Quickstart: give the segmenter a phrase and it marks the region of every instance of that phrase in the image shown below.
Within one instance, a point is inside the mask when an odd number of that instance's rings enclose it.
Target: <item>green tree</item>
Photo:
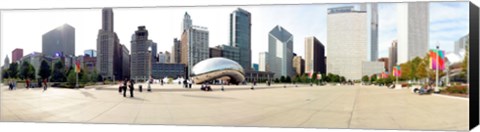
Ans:
[[[292,81],[290,77],[291,76],[287,76],[285,81],[288,83],[291,83]]]
[[[20,79],[35,79],[35,71],[34,67],[28,62],[27,61],[23,62],[20,68],[20,70],[19,75]]]
[[[44,60],[41,62],[40,69],[38,75],[43,79],[41,80],[46,79],[50,77],[52,72],[51,70],[51,66]]]
[[[370,80],[373,84],[377,79],[377,75],[375,74],[373,75],[372,76]]]
[[[76,73],[72,71],[70,72],[68,72],[67,83],[68,86],[70,87],[74,87],[76,83]]]
[[[52,74],[51,79],[51,81],[56,82],[65,82],[66,80],[65,66],[64,65],[62,62],[63,61],[57,61],[54,65]]]
[[[19,71],[18,64],[17,62],[12,62],[14,63],[10,64],[8,71],[9,78],[17,78],[18,76]]]
[[[281,82],[283,83],[286,82],[285,76],[281,76],[280,81]]]
[[[4,79],[9,78],[9,72],[7,68],[6,70],[2,70],[2,78]]]
[[[369,80],[369,79],[368,75],[366,75],[362,77],[362,81],[364,82],[368,82]]]

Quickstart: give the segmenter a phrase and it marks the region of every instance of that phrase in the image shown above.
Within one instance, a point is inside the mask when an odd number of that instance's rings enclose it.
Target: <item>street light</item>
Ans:
[[[147,84],[148,88],[147,89],[148,92],[151,92],[151,87],[150,83],[151,77],[151,68],[152,62],[151,64],[152,58],[151,59],[152,54],[151,56],[152,49],[150,45],[148,48],[148,72],[147,77],[148,75],[147,79],[148,77]]]

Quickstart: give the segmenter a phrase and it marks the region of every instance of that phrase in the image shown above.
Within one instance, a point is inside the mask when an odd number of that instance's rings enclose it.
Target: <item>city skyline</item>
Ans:
[[[327,8],[349,5],[355,5],[358,9],[358,4],[315,4],[310,5],[268,6],[249,6],[203,7],[177,8],[150,8],[114,9],[115,15],[115,32],[118,34],[121,44],[126,44],[128,49],[130,49],[129,42],[131,38],[131,33],[135,30],[137,26],[144,25],[149,29],[150,34],[152,40],[158,43],[159,51],[170,51],[173,44],[171,40],[174,38],[180,38],[181,32],[178,30],[185,12],[190,14],[195,25],[201,25],[209,28],[210,34],[210,40],[209,47],[224,44],[229,44],[229,14],[238,8],[242,8],[252,13],[252,63],[258,63],[259,52],[268,51],[268,38],[267,34],[271,27],[279,25],[287,29],[295,36],[293,52],[300,55],[304,55],[303,38],[307,36],[315,36],[322,42],[326,42],[326,13]],[[48,10],[32,12],[33,11],[10,11],[2,12],[2,30],[4,30],[2,36],[2,58],[16,48],[23,48],[25,54],[40,51],[41,41],[41,34],[66,23],[72,25],[76,30],[76,55],[83,54],[83,50],[95,48],[96,43],[96,39],[98,31],[101,27],[101,9],[90,9],[86,10]],[[467,2],[430,2],[430,12],[439,12],[430,14],[430,35],[429,48],[433,48],[438,41],[441,48],[447,51],[453,51],[453,46],[455,41],[468,33],[468,17]],[[379,3],[379,57],[388,57],[388,48],[392,41],[396,39],[396,3]],[[153,17],[149,14],[159,14],[158,17],[164,19],[148,19]],[[19,43],[17,37],[26,37],[31,39],[23,40]],[[15,35],[19,30],[26,35],[21,36]],[[207,16],[221,16],[213,20]],[[22,32],[29,29],[35,29],[28,33]],[[30,24],[34,19],[38,24]],[[443,12],[451,15],[439,15]],[[52,18],[46,19],[39,20],[39,18]],[[281,17],[283,21],[277,21]],[[325,47],[328,47],[328,43],[325,43]],[[157,12],[155,13],[144,13],[146,12]]]

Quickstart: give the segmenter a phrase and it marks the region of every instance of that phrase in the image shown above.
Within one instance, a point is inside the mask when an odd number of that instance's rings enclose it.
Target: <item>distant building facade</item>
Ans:
[[[317,73],[326,74],[326,69],[325,52],[325,48],[323,44],[316,38],[312,36],[313,37],[309,37],[305,38],[305,65],[304,70],[305,68],[305,73],[310,73],[312,72]]]
[[[303,57],[300,56],[294,56],[293,61],[293,67],[295,70],[296,75],[298,75],[299,76],[304,74],[305,72],[305,60],[301,58]]]
[[[397,62],[397,46],[398,44],[396,40],[394,40],[391,45],[391,47],[389,47],[389,62],[388,71],[391,72],[393,68],[393,67],[398,65]]]
[[[175,79],[180,77],[184,77],[185,73],[185,66],[184,64],[168,63],[154,63],[152,66],[152,77],[156,79],[162,79],[166,77]]]
[[[272,29],[269,33],[268,36],[269,36],[268,41],[269,45],[268,52],[269,57],[268,58],[268,62],[270,65],[270,72],[271,72],[275,73],[274,77],[276,78],[280,78],[282,76],[288,76],[292,77],[295,73],[292,66],[293,52],[293,35],[285,29],[282,27],[277,25],[277,26]]]
[[[96,50],[92,49],[88,49],[90,50],[85,50],[84,52],[84,56],[96,57],[97,53],[96,54]]]
[[[23,49],[19,48],[17,48],[13,50],[12,53],[12,63],[15,62],[20,61],[23,56]]]
[[[176,38],[175,37],[173,44],[171,53],[171,57],[170,61],[173,63],[181,63],[181,41]]]
[[[58,27],[42,35],[42,53],[48,56],[55,56],[59,54],[62,55],[66,56],[70,55],[75,56],[75,28],[67,24]]]
[[[398,57],[397,63],[399,64],[404,63],[417,57],[423,57],[427,54],[429,46],[429,2],[409,2],[407,3],[398,3],[397,6],[398,25],[397,29],[398,35],[398,50],[397,59]]]
[[[339,8],[332,8],[328,9],[327,22],[327,42],[329,46],[327,48],[328,53],[327,54],[328,58],[327,63],[327,72],[344,76],[348,80],[360,80],[362,76],[362,62],[367,61],[370,59],[367,52],[368,43],[367,13],[364,11],[356,11],[351,7],[341,7]]]
[[[379,58],[378,61],[383,63],[384,65],[384,71],[388,72],[389,70],[390,72],[389,67],[389,58],[385,57],[381,58]]]
[[[251,25],[252,27],[251,20],[251,13],[241,8],[236,9],[238,10],[233,11],[230,15],[230,46],[233,47],[237,47],[240,49],[239,52],[239,58],[237,62],[246,70],[250,70],[251,68]]]
[[[97,37],[96,69],[99,75],[101,75],[104,79],[113,80],[123,80],[124,78],[123,74],[124,68],[129,68],[124,66],[122,62],[123,54],[123,49],[121,44],[117,35],[114,31],[114,25],[113,20],[114,22],[113,9],[111,8],[102,8],[102,27],[99,31]]]
[[[131,54],[130,67],[131,75],[130,77],[135,80],[139,80],[144,81],[148,79],[151,72],[152,65],[155,63],[156,49],[156,45],[153,41],[148,39],[148,31],[145,26],[138,26],[138,28],[132,36],[131,45]]]
[[[466,48],[467,44],[468,45],[469,35],[466,35],[460,38],[456,41],[455,40],[454,49],[454,53],[458,54],[462,54],[460,53],[465,52]]]

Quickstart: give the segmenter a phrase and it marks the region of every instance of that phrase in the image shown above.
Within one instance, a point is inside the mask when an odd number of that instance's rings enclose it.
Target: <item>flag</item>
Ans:
[[[430,61],[430,68],[434,70],[437,70],[437,65],[439,69],[440,70],[444,70],[445,68],[445,60],[444,51],[440,50],[433,49],[429,51]]]
[[[75,67],[75,71],[76,73],[80,73],[80,69],[81,70],[79,62],[78,61],[74,64],[77,65]]]
[[[400,66],[397,66],[393,67],[393,69],[392,74],[397,77],[401,76],[401,70]]]

